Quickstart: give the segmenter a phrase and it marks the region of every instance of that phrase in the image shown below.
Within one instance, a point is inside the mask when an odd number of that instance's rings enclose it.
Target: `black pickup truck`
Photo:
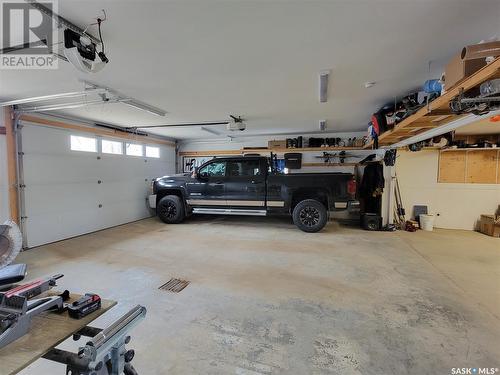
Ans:
[[[152,191],[149,197],[149,204],[157,213],[161,220],[167,223],[178,223],[191,214],[212,214],[264,216],[269,215],[291,215],[296,226],[306,232],[316,232],[322,229],[328,221],[329,211],[347,209],[355,201],[356,183],[353,175],[349,173],[298,173],[286,174],[278,171],[273,167],[271,158],[259,156],[243,156],[239,157],[215,158],[205,163],[190,174],[182,174],[158,178],[152,181]]]

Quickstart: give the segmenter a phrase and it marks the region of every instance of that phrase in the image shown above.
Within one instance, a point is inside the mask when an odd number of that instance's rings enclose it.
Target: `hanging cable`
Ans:
[[[102,21],[99,17],[97,20],[98,27],[98,31],[101,44],[101,52],[104,53],[105,51],[105,47],[104,42],[102,37],[101,26]]]
[[[109,60],[105,54],[105,45],[102,37],[101,24],[101,23],[107,19],[107,16],[105,11],[103,8],[104,19],[98,18],[97,19],[98,32],[101,45],[101,52],[97,53],[100,58],[104,63],[108,63],[110,61]]]

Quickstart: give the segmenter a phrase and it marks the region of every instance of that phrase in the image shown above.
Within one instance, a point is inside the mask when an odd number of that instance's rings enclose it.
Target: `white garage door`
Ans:
[[[162,175],[175,173],[175,147],[155,144],[148,145],[148,154],[152,157],[126,155],[126,150],[145,153],[146,145],[136,142],[141,147],[133,146],[127,147],[127,142],[113,138],[116,153],[121,147],[123,154],[102,153],[102,140],[109,139],[62,129],[37,126],[24,123],[22,130],[23,172],[25,188],[23,196],[25,223],[24,228],[27,247],[32,247],[122,224],[151,216],[146,200],[148,193],[151,179]],[[96,150],[92,152],[72,150],[71,135],[95,139]],[[80,138],[73,138],[73,147],[87,147],[93,142]],[[155,154],[159,150],[159,158]]]

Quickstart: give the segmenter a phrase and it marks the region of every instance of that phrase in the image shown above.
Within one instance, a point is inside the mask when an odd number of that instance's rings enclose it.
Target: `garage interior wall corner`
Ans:
[[[475,230],[481,214],[493,214],[500,204],[500,184],[456,183],[437,183],[438,173],[439,150],[431,149],[417,152],[399,151],[396,165],[397,173],[404,207],[406,211],[406,218],[413,217],[413,206],[418,205],[428,205],[428,211],[436,216],[434,225],[438,228],[449,229]]]

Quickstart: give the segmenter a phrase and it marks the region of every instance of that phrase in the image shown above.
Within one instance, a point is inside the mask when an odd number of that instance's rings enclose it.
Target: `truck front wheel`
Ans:
[[[183,203],[179,197],[175,195],[168,195],[160,199],[157,206],[157,213],[160,219],[164,222],[168,224],[175,224],[179,223],[183,220],[185,216],[184,207]]]
[[[303,231],[311,233],[318,232],[326,225],[327,221],[327,211],[324,205],[320,202],[316,200],[312,199],[307,199],[299,202],[295,207],[292,214],[294,224]]]

